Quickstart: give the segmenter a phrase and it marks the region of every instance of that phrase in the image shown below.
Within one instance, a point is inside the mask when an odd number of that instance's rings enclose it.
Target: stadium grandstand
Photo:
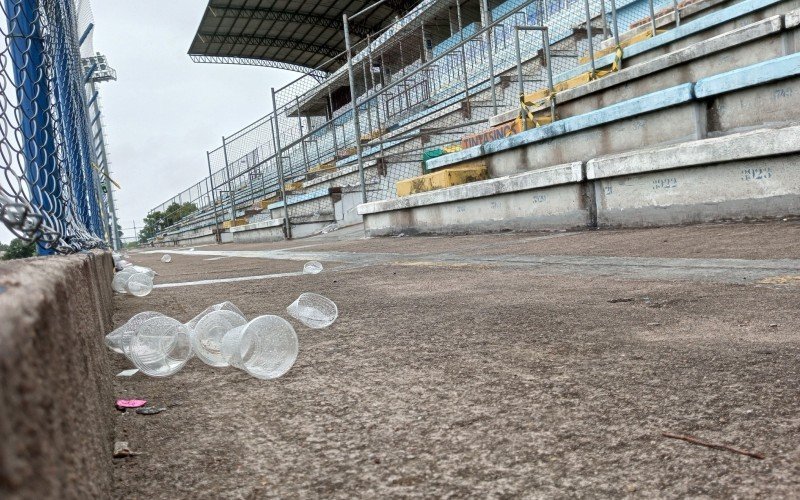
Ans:
[[[173,244],[239,241],[266,241],[300,237],[362,221],[368,234],[377,235],[670,224],[707,220],[781,216],[800,213],[800,175],[796,166],[798,106],[797,1],[791,0],[445,0],[322,3],[210,0],[188,52],[195,62],[270,66],[298,72],[297,80],[272,92],[273,112],[225,137],[221,146],[207,153],[208,176],[150,211],[143,237],[153,242]]]

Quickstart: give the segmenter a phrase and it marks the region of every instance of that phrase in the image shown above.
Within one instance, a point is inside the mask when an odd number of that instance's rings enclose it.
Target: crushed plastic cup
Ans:
[[[127,284],[130,278],[135,274],[141,273],[149,276],[151,280],[158,274],[150,268],[139,266],[131,265],[117,272],[112,280],[112,289],[118,293],[128,293]]]
[[[153,286],[153,278],[149,274],[143,273],[137,273],[130,276],[126,283],[126,291],[132,295],[139,297],[143,297],[151,293]]]
[[[338,317],[338,308],[333,301],[321,295],[313,293],[303,293],[292,304],[287,307],[288,314],[310,328],[319,329],[330,326]]]
[[[142,323],[150,319],[164,315],[160,313],[152,311],[144,311],[133,316],[124,324],[110,333],[106,335],[105,340],[107,346],[114,351],[128,356],[129,352],[130,341],[134,333]]]
[[[225,334],[222,344],[222,352],[229,365],[243,370],[254,377],[265,380],[278,378],[287,372],[295,363],[298,353],[298,339],[294,329],[290,323],[281,317],[270,315],[264,315],[256,318],[246,324],[233,329]]]
[[[172,375],[182,368],[191,357],[192,353],[191,337],[188,328],[177,320],[163,315],[144,321],[132,335],[129,348],[129,357],[136,367],[149,376],[162,377]]]
[[[225,310],[233,312],[243,317],[244,315],[234,304],[228,301],[226,301],[221,303],[210,306],[194,317],[193,319],[186,323],[186,325],[190,330],[194,330],[201,319],[208,314],[214,311]]]
[[[220,309],[205,314],[197,323],[195,327],[191,332],[193,350],[195,355],[206,364],[215,367],[224,367],[229,365],[221,349],[224,336],[232,329],[245,325],[247,321],[244,316],[230,310]]]
[[[170,263],[172,259],[170,255],[168,254],[164,254],[160,259],[162,263]]]
[[[317,274],[322,272],[323,268],[322,264],[317,261],[310,261],[305,264],[303,268],[303,274]]]
[[[125,270],[117,272],[114,277],[111,284],[113,290],[118,293],[127,293],[126,286],[128,279],[135,273]]]

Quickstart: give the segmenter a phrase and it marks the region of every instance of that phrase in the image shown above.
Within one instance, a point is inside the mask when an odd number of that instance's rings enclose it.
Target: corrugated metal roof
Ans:
[[[351,15],[376,2],[349,0],[284,1],[253,0],[210,0],[188,53],[197,62],[250,64],[302,71],[317,68],[327,74],[346,64],[342,16],[344,12]],[[370,12],[359,17],[350,24],[351,40],[353,44],[376,32],[413,7],[418,1],[388,0]],[[332,62],[320,67],[333,58]]]

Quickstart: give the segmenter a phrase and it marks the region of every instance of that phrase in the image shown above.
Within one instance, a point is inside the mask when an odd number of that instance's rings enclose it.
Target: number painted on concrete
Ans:
[[[605,195],[612,195],[613,193],[613,186],[609,185],[606,185],[605,187],[604,185]]]
[[[765,168],[746,168],[741,171],[742,175],[742,180],[747,181],[764,180],[768,179],[772,177],[772,171],[770,167]]]
[[[457,206],[456,208],[456,212],[458,213],[462,213],[466,212],[466,208],[463,206]]]
[[[534,204],[543,203],[547,201],[547,195],[542,194],[540,195],[535,195],[532,197],[532,201]]]
[[[503,203],[494,201],[490,203],[490,208],[494,210],[500,209],[502,208],[502,204]]]
[[[676,188],[678,186],[678,182],[676,178],[664,178],[662,179],[657,179],[653,181],[653,190],[670,189]]]
[[[790,88],[780,88],[782,89],[778,89],[774,90],[773,95],[773,100],[783,99],[784,98],[791,97],[794,91]]]

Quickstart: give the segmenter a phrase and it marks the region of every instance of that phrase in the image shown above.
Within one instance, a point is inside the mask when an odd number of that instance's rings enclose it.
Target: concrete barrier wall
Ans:
[[[102,336],[111,328],[113,263],[109,253],[93,252],[64,257],[39,258],[0,264],[0,412],[0,498],[109,498],[112,484],[113,398],[109,366]]]

